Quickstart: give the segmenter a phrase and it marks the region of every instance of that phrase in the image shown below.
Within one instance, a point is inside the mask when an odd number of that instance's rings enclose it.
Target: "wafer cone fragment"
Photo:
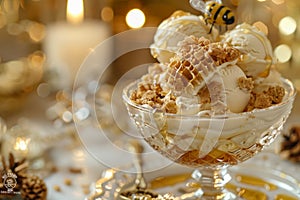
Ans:
[[[174,59],[173,60],[169,65],[168,74],[168,81],[170,85],[173,85],[175,94],[176,93],[181,93],[183,92],[189,94],[195,95],[204,84],[204,81],[201,74],[199,72],[188,60],[184,60]]]
[[[209,47],[210,41],[206,39],[202,38],[199,39],[192,36],[188,37],[180,43],[178,57],[173,60],[169,65],[168,73],[169,73],[168,81],[170,85],[173,85],[173,89],[175,94],[184,95],[197,95],[200,89],[206,85],[210,93],[212,104],[213,110],[217,112],[217,113],[225,111],[226,102],[224,85],[221,77],[218,72],[217,67],[214,61],[209,54]],[[216,85],[218,86],[218,90],[214,90]]]

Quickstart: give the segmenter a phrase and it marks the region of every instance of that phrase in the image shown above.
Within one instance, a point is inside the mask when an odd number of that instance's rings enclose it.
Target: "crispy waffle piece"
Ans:
[[[178,92],[182,92],[195,95],[199,90],[205,83],[200,72],[187,60],[181,60],[178,58],[174,58],[169,65],[168,74],[168,83],[174,87],[173,89],[175,93]]]
[[[211,101],[212,109],[217,113],[224,113],[226,110],[226,103],[225,90],[222,78],[217,68],[221,64],[227,65],[229,62],[233,62],[239,57],[239,52],[235,49],[230,47],[225,44],[217,43],[212,43],[208,40],[204,38],[198,38],[191,36],[184,39],[179,45],[178,56],[172,59],[168,67],[168,74],[167,81],[176,95],[183,95],[188,96],[193,95],[197,95],[203,87],[207,87]],[[217,85],[218,90],[215,90]]]

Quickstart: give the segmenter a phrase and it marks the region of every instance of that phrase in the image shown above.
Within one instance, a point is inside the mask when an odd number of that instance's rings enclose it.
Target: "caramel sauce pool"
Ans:
[[[191,173],[182,173],[184,174],[179,174],[167,176],[158,177],[150,181],[149,186],[153,190],[161,188],[174,186],[179,183],[186,181],[191,178]],[[234,184],[229,183],[226,186],[227,189],[233,192],[238,196],[246,200],[270,200],[267,195],[267,194],[261,191],[237,186]],[[246,175],[239,174],[233,177],[238,182],[248,185],[263,188],[268,191],[275,191],[279,188],[277,186],[262,179],[257,177]],[[298,200],[298,198],[284,194],[277,194],[273,200]],[[184,190],[188,191],[189,190],[194,191],[198,188],[200,188],[200,185],[193,184],[189,186],[191,187]]]

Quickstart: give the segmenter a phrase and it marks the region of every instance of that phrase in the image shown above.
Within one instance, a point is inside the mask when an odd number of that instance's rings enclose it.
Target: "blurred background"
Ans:
[[[63,51],[75,51],[74,49],[80,48],[84,49],[91,48],[98,43],[111,36],[131,29],[135,29],[143,27],[157,27],[161,21],[169,16],[176,10],[184,10],[195,14],[199,14],[199,12],[190,7],[188,0],[181,1],[165,0],[79,0],[70,0],[70,4],[77,5],[78,1],[83,5],[82,13],[77,13],[76,6],[72,19],[72,11],[68,11],[67,0],[1,0],[0,15],[0,58],[2,63],[17,60],[23,57],[33,56],[32,60],[43,65],[43,80],[50,80],[57,73],[67,73],[63,68],[67,68],[71,66],[58,66],[61,65],[73,65],[71,68],[81,64],[82,61],[88,52],[81,51],[76,53],[67,53]],[[298,75],[300,71],[299,25],[300,19],[299,13],[300,3],[296,0],[253,0],[249,1],[237,0],[224,0],[224,4],[235,10],[239,18],[237,22],[242,21],[259,24],[269,36],[280,63],[279,69],[287,76],[292,78],[299,88],[300,82]],[[115,60],[111,69],[114,76],[108,80],[113,81],[122,75],[123,71],[141,62],[152,61],[148,50],[139,52],[135,52],[134,55],[124,55]],[[114,47],[111,49],[112,53],[123,44],[123,41],[115,41]],[[59,40],[70,40],[64,45],[74,45],[63,50],[63,46]],[[67,27],[72,24],[82,28]],[[63,88],[67,83],[61,83]],[[79,57],[76,61],[74,57]],[[150,41],[153,37],[149,36]]]
[[[54,34],[62,35],[67,33],[60,29],[68,29],[68,27],[53,27],[53,24],[60,23],[64,21],[70,24],[82,24],[87,23],[92,20],[93,22],[86,26],[87,32],[97,31],[100,30],[104,36],[93,39],[96,41],[127,30],[143,27],[156,27],[164,19],[169,16],[176,10],[184,10],[196,14],[200,13],[191,8],[187,0],[182,1],[162,0],[87,0],[83,1],[83,11],[82,18],[74,19],[68,18],[67,4],[67,0],[1,0],[0,15],[0,43],[1,41],[0,54],[1,62],[5,62],[12,61],[39,51],[35,56],[44,56],[43,64],[53,63],[47,59],[48,53],[51,60],[53,56],[51,51],[56,51],[54,46],[59,46],[59,44],[49,45],[47,34],[54,38],[50,38],[50,43],[59,36],[52,36]],[[240,21],[245,20],[251,23],[259,23],[266,31],[269,35],[279,61],[284,64],[280,68],[284,73],[297,79],[295,71],[299,72],[300,53],[299,46],[299,26],[300,15],[298,11],[300,7],[299,1],[295,0],[253,0],[249,1],[237,0],[224,0],[224,3],[236,11],[242,10],[242,12],[237,12]],[[113,68],[117,72],[124,68],[124,60],[120,58],[121,62],[116,61]],[[88,33],[82,37],[90,37],[94,34]],[[77,40],[78,46],[77,48],[81,48],[81,41]],[[126,20],[128,14],[133,17]],[[92,26],[99,27],[94,29],[88,26]],[[295,80],[296,84],[299,85],[299,80]],[[77,34],[70,31],[70,35]],[[118,48],[119,43],[113,47]],[[78,0],[74,0],[74,6]],[[127,65],[131,65],[129,60]]]

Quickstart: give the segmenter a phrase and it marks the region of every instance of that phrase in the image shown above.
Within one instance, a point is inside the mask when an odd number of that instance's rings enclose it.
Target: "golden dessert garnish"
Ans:
[[[241,90],[252,91],[254,87],[254,83],[252,79],[253,78],[246,78],[242,77],[238,79],[238,84],[239,88],[243,89]]]
[[[180,48],[179,49],[179,56],[182,58],[186,59],[191,57],[192,55],[197,56],[201,50],[202,49],[208,53],[207,55],[213,60],[215,65],[218,66],[224,63],[233,61],[238,59],[240,55],[240,51],[231,46],[227,43],[216,42],[212,42],[209,40],[203,37],[199,38],[192,36],[191,36],[179,43]],[[199,60],[205,60],[204,58],[200,58]]]
[[[177,111],[177,107],[175,101],[176,98],[172,95],[165,92],[164,92],[159,84],[155,84],[145,83],[141,82],[138,87],[136,91],[133,91],[130,97],[131,100],[135,103],[141,105],[146,104],[152,107],[153,108],[160,108],[164,110],[165,112],[170,113],[176,113]]]
[[[212,58],[209,54],[209,50],[208,52],[210,42],[208,39],[204,38],[203,37],[199,38],[192,36],[188,37],[187,36],[184,40],[179,43],[179,49],[177,54],[180,60],[188,61],[193,67],[193,69],[196,69],[201,75],[203,79],[207,79],[210,75],[215,73],[216,71],[216,66],[213,59]],[[197,92],[199,91],[194,91]]]
[[[216,42],[218,43],[211,43],[209,46],[209,54],[215,62],[216,65],[218,66],[223,64],[224,63],[233,61],[239,58],[240,54],[240,52],[236,49],[233,47],[232,47],[226,43]]]
[[[280,151],[280,156],[285,159],[295,162],[300,162],[300,126],[293,126],[289,131],[284,133],[283,135],[283,139],[285,139],[281,142]]]
[[[199,71],[187,60],[181,60],[178,58],[173,58],[171,62],[168,66],[168,80],[169,84],[174,85],[176,91],[180,91],[187,87],[193,87],[190,89],[196,88],[202,84],[204,80],[203,79]],[[199,88],[194,90],[199,90]]]
[[[259,92],[252,92],[251,95],[250,100],[246,108],[246,111],[251,111],[254,109],[260,109],[267,108],[273,105],[277,104],[281,102],[285,94],[285,89],[282,87],[278,85],[276,86],[272,86],[262,92],[258,93]]]

